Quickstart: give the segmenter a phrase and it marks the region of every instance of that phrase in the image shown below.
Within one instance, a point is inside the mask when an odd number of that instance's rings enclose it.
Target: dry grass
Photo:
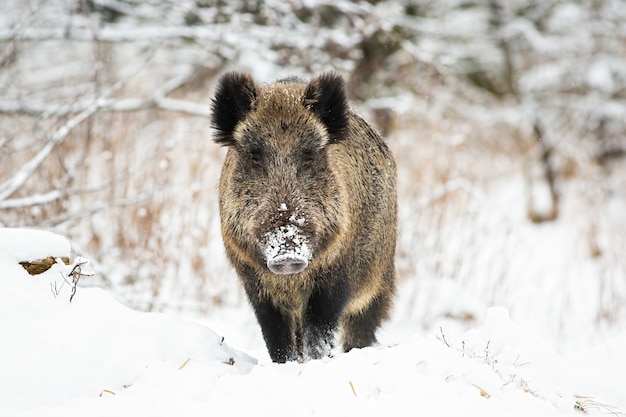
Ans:
[[[215,188],[224,151],[211,142],[208,119],[153,109],[132,112],[99,112],[71,132],[12,198],[26,197],[54,190],[73,191],[61,198],[46,204],[27,204],[23,207],[3,210],[1,224],[9,226],[44,227],[53,229],[69,237],[75,245],[73,249],[97,260],[94,264],[104,282],[128,297],[129,302],[143,309],[157,309],[173,304],[220,302],[227,287],[222,276],[231,274],[221,253]],[[68,117],[53,117],[4,114],[2,118],[2,136],[11,139],[3,142],[1,181],[8,179],[46,143],[47,133],[62,125]],[[149,96],[149,90],[160,76],[144,69],[126,81],[127,86],[118,92],[118,97]],[[207,102],[211,86],[204,69],[199,77],[193,74],[189,83],[183,85],[171,95]],[[116,63],[110,63],[99,77],[105,80],[116,77]],[[66,89],[74,80],[53,80],[52,89]],[[166,299],[160,298],[165,289],[170,296]]]
[[[108,285],[134,307],[147,310],[182,308],[204,311],[222,303],[239,303],[244,299],[223,253],[217,209],[217,182],[224,150],[211,143],[208,118],[151,108],[137,111],[100,111],[72,131],[12,198],[61,190],[67,194],[49,203],[2,210],[0,223],[7,226],[49,227],[71,238],[76,252],[89,256],[104,285]],[[380,122],[398,162],[399,176],[400,224],[397,258],[398,277],[404,282],[451,278],[488,303],[505,303],[516,309],[516,284],[530,274],[544,274],[540,269],[526,269],[523,252],[532,247],[534,235],[528,232],[523,191],[514,199],[505,200],[506,207],[497,206],[499,196],[520,185],[524,162],[532,152],[531,128],[511,122],[481,117],[486,113],[499,110],[504,103],[461,83],[454,74],[441,72],[410,90],[414,93],[409,109],[392,113],[383,107],[373,111],[370,119]],[[195,70],[167,96],[207,104],[221,63],[194,66],[187,64],[173,65],[170,50],[136,44],[114,44],[55,41],[32,44],[27,53],[40,58],[32,68],[19,61],[1,68],[24,97],[50,104],[51,109],[95,98],[111,84],[124,80],[114,98],[150,97],[158,89],[191,68]],[[593,263],[597,276],[597,302],[592,303],[598,321],[617,320],[623,312],[626,267],[620,249],[626,246],[626,222],[619,212],[626,198],[620,190],[625,176],[623,165],[602,166],[565,140],[557,143],[556,161],[563,198],[559,223],[565,230],[572,223],[587,250],[567,253],[574,261],[546,292],[568,284],[567,276],[577,269],[577,259]],[[70,115],[0,113],[0,182],[9,178],[44,145],[50,133],[64,124]],[[402,76],[408,78],[416,63],[408,60]],[[555,126],[551,136],[569,132],[568,127]],[[356,106],[367,115],[370,103],[356,102]],[[451,317],[471,320],[472,314],[449,313]],[[70,75],[64,71],[67,62],[77,62]],[[563,303],[563,316],[572,307]],[[60,47],[64,53],[54,57]]]
[[[577,400],[574,408],[579,411],[585,414],[599,414],[613,416],[617,417],[626,415],[626,414],[622,412],[616,407],[607,404],[597,400],[592,397],[582,396],[576,396]]]

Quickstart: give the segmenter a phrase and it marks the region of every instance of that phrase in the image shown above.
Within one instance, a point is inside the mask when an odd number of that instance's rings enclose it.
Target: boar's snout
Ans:
[[[269,270],[275,274],[295,274],[303,271],[308,265],[308,260],[304,258],[299,258],[295,257],[290,254],[285,254],[283,255],[279,255],[272,259],[268,259],[267,263]]]
[[[266,234],[263,250],[266,258],[268,269],[275,274],[294,274],[302,272],[308,265],[311,258],[311,251],[309,245],[308,240],[299,227],[293,224],[289,224],[277,228]]]

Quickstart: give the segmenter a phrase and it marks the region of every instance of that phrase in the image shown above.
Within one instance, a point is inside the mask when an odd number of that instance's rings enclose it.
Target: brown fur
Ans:
[[[335,330],[340,327],[344,351],[374,343],[376,329],[388,316],[395,288],[394,258],[396,234],[396,170],[392,155],[380,136],[359,116],[347,107],[343,79],[333,74],[325,74],[306,83],[291,79],[257,87],[249,76],[231,72],[221,78],[213,104],[216,141],[229,147],[220,179],[219,198],[223,237],[227,256],[239,275],[262,328],[271,358],[276,361],[316,358],[329,354]],[[268,268],[267,240],[282,227],[292,227],[310,251],[308,263],[301,272],[277,275]],[[287,268],[303,267],[288,263]]]

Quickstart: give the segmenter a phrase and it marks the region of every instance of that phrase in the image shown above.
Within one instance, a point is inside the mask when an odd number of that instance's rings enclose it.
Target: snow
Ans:
[[[273,364],[265,354],[256,357],[238,350],[206,325],[163,314],[133,312],[100,288],[80,288],[71,303],[67,285],[56,296],[49,288],[69,273],[71,266],[57,264],[41,275],[31,277],[15,262],[20,246],[6,245],[6,235],[25,246],[39,247],[28,255],[66,254],[69,244],[63,237],[38,230],[4,229],[0,265],[3,286],[0,292],[0,331],[3,341],[0,358],[0,416],[75,416],[268,415],[367,415],[576,416],[582,410],[591,415],[621,415],[626,404],[622,380],[626,367],[626,333],[615,333],[594,346],[581,346],[579,351],[566,356],[557,352],[545,339],[515,323],[503,307],[490,307],[469,331],[461,331],[451,323],[431,332],[419,332],[393,324],[381,331],[379,345],[304,363]],[[225,316],[222,326],[234,326]]]
[[[113,3],[129,12],[114,23],[56,0],[24,7],[0,4],[0,37],[7,46],[0,77],[3,88],[1,147],[0,224],[53,227],[98,267],[94,278],[83,277],[71,303],[70,266],[58,264],[41,276],[31,277],[17,264],[22,258],[65,257],[71,248],[64,237],[43,231],[0,229],[0,416],[83,415],[355,415],[582,415],[623,415],[626,408],[626,265],[622,251],[626,244],[626,178],[622,157],[598,166],[598,151],[623,149],[626,72],[623,50],[626,8],[621,0],[598,2],[501,2],[504,26],[494,27],[489,3],[451,0],[440,2],[267,1],[255,11],[245,2],[181,2]],[[307,77],[332,69],[368,89],[353,91],[354,105],[370,119],[372,109],[394,109],[400,123],[387,139],[399,169],[398,295],[391,321],[379,331],[380,345],[304,364],[272,365],[255,317],[223,252],[215,187],[225,151],[210,143],[205,117],[217,73],[232,69],[250,71],[259,83],[295,74]],[[534,226],[527,220],[521,166],[528,140],[536,116],[541,118],[555,156],[561,202],[557,221]],[[498,82],[505,72],[501,40],[509,41],[522,103],[489,94],[468,82],[468,74],[480,73]],[[402,49],[377,61],[371,81],[359,80],[367,40],[378,41],[381,32]],[[292,225],[274,233],[276,255],[304,228],[305,218],[282,203],[277,209]],[[84,131],[68,132],[98,108],[98,114]],[[187,10],[199,14],[205,25],[184,25]],[[155,105],[160,113],[129,111]],[[533,202],[549,202],[542,193]],[[332,22],[321,22],[330,9]]]
[[[283,260],[291,259],[303,261],[306,265],[310,260],[312,255],[307,238],[299,227],[293,224],[288,224],[279,227],[270,232],[265,235],[264,249],[264,253],[269,266],[270,262],[279,263]]]
[[[27,229],[11,228],[0,228],[0,253],[4,253],[11,256],[18,261],[30,261],[44,259],[48,257],[69,257],[70,253],[70,246],[68,241],[62,236],[48,231]]]

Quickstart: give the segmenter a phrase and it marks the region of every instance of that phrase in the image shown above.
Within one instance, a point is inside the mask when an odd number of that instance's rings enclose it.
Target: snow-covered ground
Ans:
[[[285,0],[209,2],[189,0],[152,2],[48,0],[23,3],[0,1],[0,226],[46,228],[64,236],[29,230],[0,230],[0,416],[147,415],[393,415],[624,415],[626,408],[626,173],[624,161],[626,121],[626,4],[623,0],[527,2]],[[399,228],[396,264],[400,283],[394,317],[379,333],[380,345],[305,364],[271,364],[255,318],[223,253],[215,189],[224,151],[211,142],[207,108],[218,74],[231,69],[250,71],[259,83],[298,73],[306,77],[332,69],[346,76],[354,106],[372,121],[380,119],[398,164]],[[532,130],[534,116],[540,116],[553,154],[560,200],[558,219],[538,225],[529,221],[530,195],[534,210],[551,207],[543,181],[530,175],[537,148]],[[73,300],[72,266],[58,264],[41,276],[31,277],[17,264],[21,259],[68,256],[69,249],[92,260],[94,277],[82,277]],[[502,40],[508,41],[522,104],[507,94],[507,67]],[[494,21],[499,4],[503,22]]]
[[[72,265],[57,264],[43,274],[31,277],[17,262],[51,256],[67,256],[69,245],[62,236],[22,229],[0,229],[0,275],[3,284],[0,293],[0,416],[88,416],[325,415],[557,416],[574,415],[623,415],[626,405],[624,378],[626,371],[626,333],[622,332],[560,355],[547,340],[512,321],[505,308],[490,307],[468,332],[452,324],[426,332],[393,322],[380,333],[380,345],[305,363],[272,364],[258,341],[258,333],[247,311],[239,308],[229,322],[225,315],[222,323],[252,342],[245,350],[205,325],[164,314],[136,312],[122,305],[102,289],[80,287],[70,303]],[[235,327],[248,319],[249,329]]]

